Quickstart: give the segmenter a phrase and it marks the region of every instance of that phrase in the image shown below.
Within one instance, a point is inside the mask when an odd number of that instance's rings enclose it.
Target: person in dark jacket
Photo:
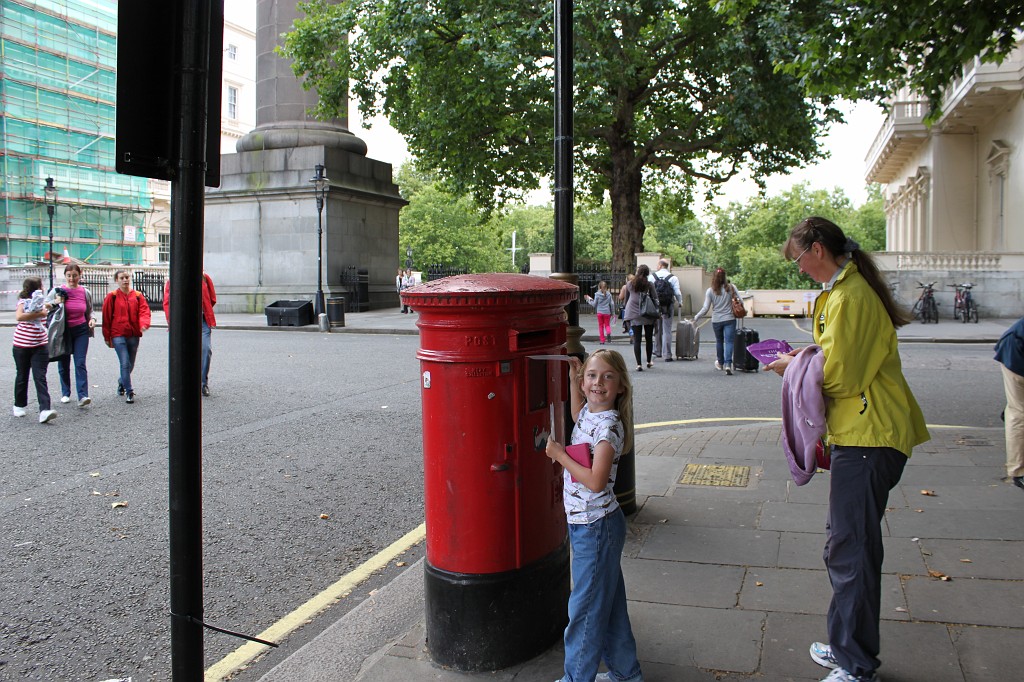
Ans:
[[[106,344],[114,349],[118,357],[120,368],[120,378],[117,391],[119,395],[126,395],[126,403],[130,404],[135,402],[135,393],[131,380],[137,352],[142,335],[151,325],[151,312],[145,297],[139,292],[131,288],[131,273],[126,270],[118,270],[115,274],[117,289],[109,293],[103,302],[102,313],[102,330]]]
[[[621,288],[618,295],[619,302],[626,302],[624,317],[631,324],[637,372],[644,371],[641,362],[641,335],[645,336],[647,368],[652,368],[653,342],[654,325],[659,316],[646,317],[642,313],[640,305],[642,295],[647,294],[657,306],[658,300],[654,285],[649,281],[650,271],[648,266],[643,264],[638,267],[634,278]]]
[[[1004,412],[1006,451],[1006,462],[1007,476],[1015,486],[1024,490],[1024,318],[1021,318],[1002,335],[995,347],[995,359],[1001,364],[1006,400],[1006,407]]]
[[[216,294],[213,282],[209,275],[203,271],[202,278],[202,347],[201,370],[201,393],[205,398],[211,395],[208,383],[208,377],[210,364],[212,357],[212,348],[211,341],[212,329],[216,327],[216,321],[214,310],[216,303]],[[165,282],[163,302],[163,308],[168,326],[170,325],[170,279]]]

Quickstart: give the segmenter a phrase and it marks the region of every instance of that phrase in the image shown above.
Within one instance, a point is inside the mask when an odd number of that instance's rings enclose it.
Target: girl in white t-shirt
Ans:
[[[569,623],[564,633],[565,655],[563,682],[588,681],[642,682],[643,678],[629,619],[620,561],[625,539],[625,520],[613,490],[618,463],[632,432],[632,389],[625,362],[617,351],[601,349],[591,354],[584,363],[571,357],[571,410],[575,423],[571,439],[573,445],[586,444],[592,461],[589,468],[575,461],[561,444],[549,439],[546,452],[549,457],[563,466],[563,499],[573,554],[571,567],[573,586],[569,602]],[[602,659],[610,673],[596,674]]]

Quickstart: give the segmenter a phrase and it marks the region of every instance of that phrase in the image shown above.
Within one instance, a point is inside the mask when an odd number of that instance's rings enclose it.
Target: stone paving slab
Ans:
[[[1024,542],[1012,541],[923,539],[920,543],[922,550],[927,553],[926,560],[929,568],[939,571],[954,578],[982,578],[1024,581]]]
[[[926,577],[915,576],[904,578],[904,588],[911,615],[915,620],[935,622],[983,625],[1016,628],[1024,628],[1024,602],[1021,583],[1015,581],[954,579],[948,582]],[[1024,642],[1022,636],[1019,642]]]
[[[733,672],[752,673],[759,668],[762,629],[765,613],[758,612],[630,602],[631,624],[638,644],[638,654],[642,663],[652,662],[684,667],[694,667]]]
[[[739,602],[741,609],[826,615],[831,598],[831,589],[826,569],[806,570],[763,568],[750,568],[744,581]],[[881,618],[885,620],[909,620],[899,576],[883,573],[882,587]]]
[[[635,462],[636,488],[638,494],[657,496],[664,496],[668,494],[673,484],[681,478],[683,470],[688,460],[679,458],[669,458],[645,456],[637,456]]]
[[[787,482],[788,495],[785,501],[796,504],[822,504],[827,505],[830,493],[829,488],[830,478],[828,474],[818,473],[806,484],[799,486],[791,480]]]
[[[780,542],[779,567],[786,568],[820,569],[824,566],[822,557],[825,541],[824,528],[821,533],[783,533]],[[883,573],[922,575],[926,575],[928,567],[922,554],[920,545],[909,538],[883,537],[884,554]]]
[[[1010,514],[1000,510],[955,510],[935,509],[926,514],[909,511],[899,511],[888,513],[886,519],[892,535],[899,537],[921,537],[954,539],[961,538],[999,540],[1024,540],[1024,527],[1019,514]]]
[[[936,509],[967,510],[1020,510],[1022,506],[1019,491],[1012,486],[999,484],[971,485],[939,485],[926,487],[901,484],[897,487],[906,500],[907,506],[913,509],[922,509],[924,514]],[[934,496],[923,495],[922,490],[933,492]]]
[[[628,598],[632,601],[719,608],[731,608],[735,606],[744,581],[745,571],[744,567],[695,563],[689,562],[623,558],[622,565]]]
[[[702,563],[744,566],[748,565],[763,566],[775,566],[778,559],[779,533],[774,531],[661,525],[653,528],[638,558],[677,561],[698,561]]]
[[[971,485],[982,486],[998,482],[1006,473],[997,467],[959,466],[939,465],[933,467],[919,466],[905,468],[900,482],[901,486],[934,487],[945,485]]]
[[[771,530],[810,533],[822,531],[828,511],[827,505],[819,504],[793,504],[770,501],[764,503],[758,527],[763,530]]]
[[[762,504],[758,502],[723,500],[719,497],[717,501],[696,499],[686,496],[675,496],[666,498],[650,498],[634,520],[637,524],[661,524],[732,528],[756,528]]]
[[[1014,675],[1011,671],[1015,670],[1020,671],[1022,662],[1021,645],[1024,635],[1020,630],[993,627],[959,626],[950,626],[950,635],[959,657],[960,665],[968,682],[985,682],[1011,680]]]
[[[880,677],[886,682],[963,682],[964,677],[959,668],[957,654],[945,626],[937,624],[917,623],[903,623],[883,620],[880,625],[881,659]],[[825,617],[782,613],[769,613],[765,629],[762,669],[766,680],[822,679],[828,671],[813,662],[807,652],[812,641],[827,641]]]

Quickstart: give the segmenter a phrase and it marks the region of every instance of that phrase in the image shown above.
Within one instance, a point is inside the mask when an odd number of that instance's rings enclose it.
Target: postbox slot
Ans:
[[[545,349],[557,345],[557,335],[555,329],[544,329],[535,331],[521,332],[510,329],[509,336],[509,342],[510,350],[515,351],[525,351],[537,349]]]

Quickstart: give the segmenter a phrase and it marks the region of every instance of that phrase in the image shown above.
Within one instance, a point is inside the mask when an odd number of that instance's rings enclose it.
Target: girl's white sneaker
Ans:
[[[24,407],[13,406],[12,411],[14,417],[23,417],[26,415],[26,411]]]

